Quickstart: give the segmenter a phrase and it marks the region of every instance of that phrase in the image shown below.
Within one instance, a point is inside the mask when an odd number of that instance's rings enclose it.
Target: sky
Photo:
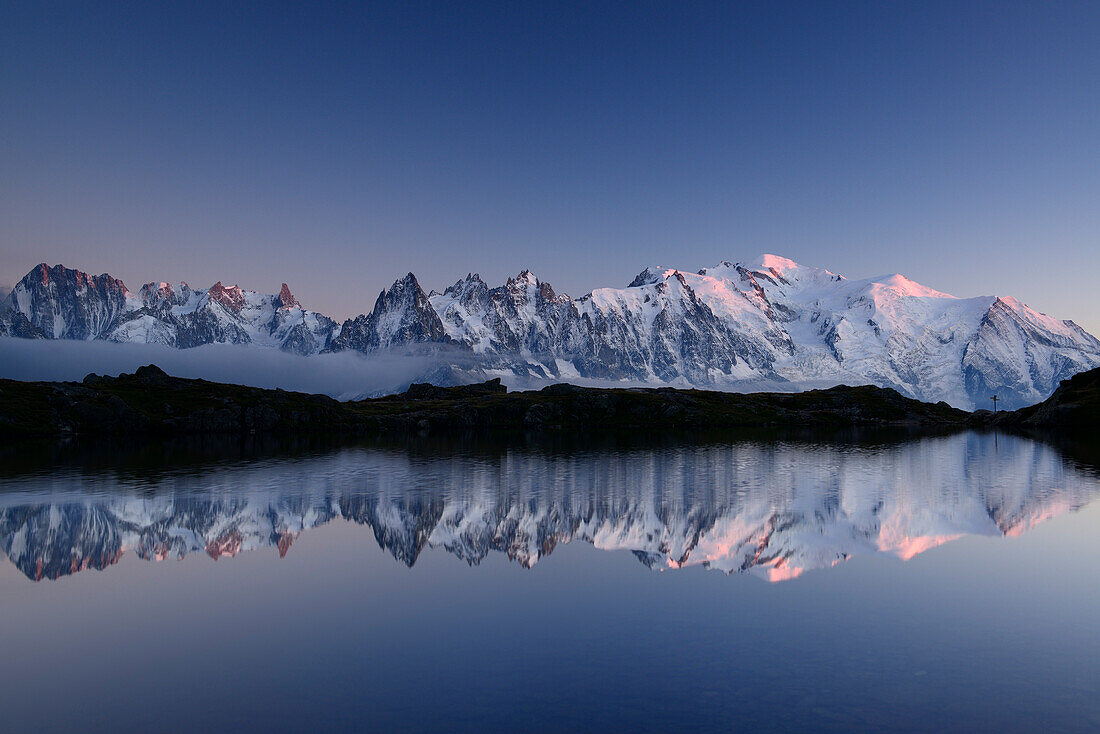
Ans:
[[[120,276],[133,290],[146,281],[222,282],[274,293],[285,280],[304,305],[339,318],[370,310],[379,291],[409,271],[438,291],[473,270],[493,285],[525,268],[574,297],[600,286],[623,286],[649,264],[691,270],[768,251],[856,278],[896,272],[956,296],[1007,295],[1100,333],[1100,3],[450,3],[63,3],[10,1],[0,4],[0,286],[11,285],[40,261]]]

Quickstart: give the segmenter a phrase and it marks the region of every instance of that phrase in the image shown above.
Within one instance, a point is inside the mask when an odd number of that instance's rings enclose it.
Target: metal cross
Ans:
[[[991,400],[993,401],[994,411],[992,412],[997,412],[997,404],[1000,399],[999,399],[997,395],[992,395]]]

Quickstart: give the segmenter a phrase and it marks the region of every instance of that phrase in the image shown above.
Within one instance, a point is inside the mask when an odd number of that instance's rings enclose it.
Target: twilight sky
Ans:
[[[340,317],[369,310],[379,290],[411,269],[426,288],[441,289],[472,270],[494,284],[525,267],[575,297],[602,285],[624,286],[647,264],[693,269],[768,251],[855,277],[897,272],[955,295],[1014,294],[1039,310],[1100,330],[1100,3],[617,3],[291,4],[287,3],[0,3],[0,284],[10,285],[40,261],[114,274],[134,289],[146,280],[222,281],[273,293],[285,279],[306,306]]]

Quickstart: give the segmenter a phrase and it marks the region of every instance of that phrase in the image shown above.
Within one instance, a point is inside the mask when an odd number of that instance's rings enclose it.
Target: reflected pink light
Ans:
[[[928,550],[964,536],[961,534],[919,536],[908,538],[899,538],[891,543],[888,539],[880,538],[878,547],[880,551],[893,552],[904,561],[908,561],[915,556]]]
[[[1071,511],[1073,508],[1071,504],[1067,502],[1061,502],[1042,509],[1031,516],[1022,518],[1014,525],[1002,530],[1005,535],[1011,537],[1018,537],[1038,524],[1047,520]]]
[[[774,565],[765,569],[765,574],[768,581],[774,583],[794,579],[802,575],[805,569],[801,567],[791,565],[782,559],[777,561]]]

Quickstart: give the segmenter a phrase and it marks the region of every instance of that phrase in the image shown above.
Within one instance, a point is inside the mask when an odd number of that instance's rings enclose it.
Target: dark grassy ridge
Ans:
[[[991,424],[1000,427],[1049,427],[1072,428],[1076,430],[1095,430],[1100,427],[1100,369],[1095,369],[1075,375],[1067,380],[1063,380],[1053,394],[1046,400],[1036,405],[996,415],[990,420]]]
[[[400,397],[351,404],[351,409],[379,416],[385,426],[394,418],[407,425],[430,430],[488,427],[579,429],[595,427],[632,428],[658,432],[674,428],[712,429],[717,428],[780,426],[923,426],[964,425],[970,415],[943,404],[931,405],[905,398],[895,391],[871,387],[844,387],[800,393],[770,393],[738,394],[703,390],[651,389],[603,389],[556,385],[538,391],[486,395],[462,399],[440,399],[412,402]]]
[[[983,410],[971,414],[943,403],[931,404],[907,398],[893,390],[870,386],[833,388],[796,393],[764,393],[744,394],[697,390],[623,388],[609,389],[554,385],[538,391],[508,393],[499,381],[449,388],[417,384],[401,395],[343,403],[325,396],[170,377],[152,365],[118,377],[89,376],[79,383],[0,381],[0,435],[11,437],[46,437],[63,435],[366,434],[410,432],[451,433],[464,429],[547,430],[628,429],[652,432],[753,427],[836,428],[850,427],[981,428],[1071,431],[1082,436],[1100,426],[1100,369],[1083,373],[1063,382],[1051,398],[1038,405],[995,415]]]
[[[539,391],[508,393],[497,381],[454,388],[415,385],[402,395],[345,403],[323,396],[170,377],[152,365],[118,377],[89,376],[81,383],[20,382],[0,379],[0,434],[23,437],[67,435],[149,435],[253,433],[378,433],[409,431],[441,432],[472,428],[545,429],[631,428],[651,431],[766,426],[819,427],[862,426],[966,426],[972,415],[942,403],[929,404],[903,397],[894,390],[874,387],[842,387],[798,393],[739,394],[699,390],[653,389],[602,389],[555,385]]]
[[[116,378],[90,375],[81,382],[22,382],[0,379],[0,434],[30,436],[81,434],[102,435],[221,433],[264,431],[349,431],[355,428],[342,404],[328,397],[171,377],[152,364]]]

